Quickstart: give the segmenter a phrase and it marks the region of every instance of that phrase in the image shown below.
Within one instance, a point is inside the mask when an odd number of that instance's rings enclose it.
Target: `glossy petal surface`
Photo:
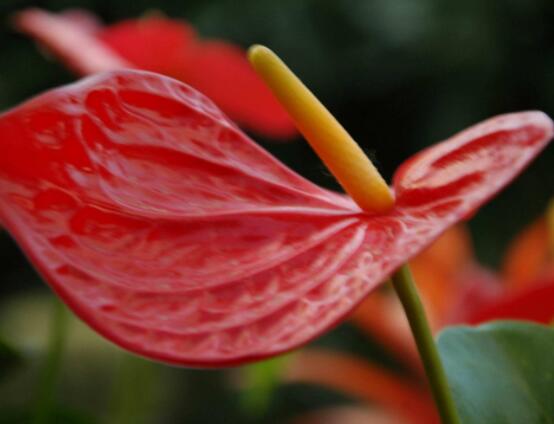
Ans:
[[[17,239],[56,292],[91,326],[123,347],[146,356],[178,364],[218,366],[266,357],[299,346],[335,324],[388,276],[452,224],[471,213],[510,180],[545,146],[552,134],[552,122],[542,113],[530,112],[496,117],[423,152],[404,164],[393,180],[398,204],[388,215],[366,215],[347,197],[318,188],[284,167],[239,131],[209,100],[188,86],[163,76],[140,71],[119,71],[94,77],[47,93],[1,116],[0,123],[4,155],[0,157],[0,212],[3,223]]]
[[[81,75],[89,75],[97,72],[127,68],[144,69],[173,77],[193,86],[215,101],[218,106],[234,120],[252,130],[271,137],[288,138],[297,135],[294,125],[286,113],[251,67],[242,49],[228,42],[200,39],[192,27],[183,21],[153,16],[141,19],[128,20],[106,27],[96,23],[94,17],[83,11],[72,11],[56,15],[37,9],[30,9],[19,13],[15,20],[17,27],[38,41],[75,72]]]

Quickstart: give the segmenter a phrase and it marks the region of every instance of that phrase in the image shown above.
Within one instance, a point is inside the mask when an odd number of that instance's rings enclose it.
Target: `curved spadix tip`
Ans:
[[[262,55],[273,54],[273,53],[270,49],[265,46],[259,44],[255,44],[251,46],[250,46],[247,52],[248,58],[251,63],[253,63]]]

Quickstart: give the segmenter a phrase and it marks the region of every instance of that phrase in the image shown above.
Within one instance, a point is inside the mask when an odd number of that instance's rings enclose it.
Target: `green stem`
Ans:
[[[44,424],[55,421],[53,416],[55,403],[55,394],[63,359],[63,353],[67,332],[67,328],[68,320],[66,308],[58,299],[54,298],[53,308],[50,325],[47,351],[46,358],[39,384],[37,400],[33,418],[33,423],[38,424]]]
[[[161,386],[161,368],[150,362],[141,358],[122,352],[119,356],[119,361],[116,369],[113,383],[108,416],[105,421],[108,424],[137,424],[149,422],[156,422],[155,415],[160,398],[163,397],[163,386]]]
[[[441,360],[429,326],[425,312],[412,276],[408,266],[404,265],[391,278],[394,287],[399,297],[404,309],[408,320],[422,361],[424,366],[439,413],[444,424],[459,424],[460,421]]]

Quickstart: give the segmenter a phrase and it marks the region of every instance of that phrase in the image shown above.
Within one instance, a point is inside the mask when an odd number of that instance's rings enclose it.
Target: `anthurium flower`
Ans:
[[[35,39],[79,75],[89,75],[97,72],[127,68],[137,68],[161,73],[183,81],[197,89],[209,97],[232,119],[249,129],[273,138],[288,138],[297,134],[293,123],[265,85],[251,68],[242,49],[226,41],[200,39],[193,27],[184,21],[171,19],[160,16],[149,16],[139,19],[130,19],[108,26],[102,26],[94,16],[84,11],[71,11],[59,14],[53,14],[37,9],[29,9],[16,14],[15,21],[17,28]]]
[[[386,212],[365,213],[349,198],[315,186],[282,165],[245,136],[212,102],[195,90],[175,80],[152,73],[128,70],[101,74],[46,93],[0,116],[3,154],[0,158],[0,218],[59,296],[87,323],[118,345],[145,356],[177,364],[214,366],[241,363],[286,351],[303,344],[334,325],[394,271],[440,235],[447,227],[471,214],[512,179],[546,145],[553,132],[552,122],[541,112],[523,112],[490,119],[425,150],[403,163],[393,177],[394,202]]]

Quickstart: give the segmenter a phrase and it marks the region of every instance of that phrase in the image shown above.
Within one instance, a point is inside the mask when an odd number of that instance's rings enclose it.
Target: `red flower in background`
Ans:
[[[79,75],[87,75],[99,72],[127,68],[138,68],[167,75],[191,85],[212,99],[230,118],[249,129],[271,137],[284,138],[295,136],[296,131],[292,122],[282,107],[250,66],[242,49],[228,42],[200,39],[193,28],[184,21],[155,16],[123,21],[110,26],[102,26],[93,15],[83,11],[72,11],[56,15],[37,9],[28,9],[15,16],[15,24],[21,31],[30,35]]]
[[[255,145],[204,96],[182,83],[159,75],[137,71],[119,71],[89,78],[73,85],[48,92],[0,116],[3,155],[0,159],[0,218],[58,294],[83,319],[112,341],[130,350],[152,358],[180,364],[224,365],[262,358],[294,348],[331,327],[398,268],[456,222],[468,216],[506,184],[547,144],[553,133],[552,121],[539,111],[498,116],[421,152],[401,165],[392,182],[396,200],[390,212],[375,214],[364,212],[348,198],[317,187],[292,172]]]
[[[525,289],[530,282],[547,278],[554,275],[554,199],[550,204],[544,216],[537,219],[519,234],[509,248],[502,265],[502,278],[511,290]]]
[[[465,315],[461,315],[460,320],[471,323],[479,323],[495,319],[517,319],[528,320],[546,324],[554,322],[554,203],[552,201],[545,215],[541,217],[523,230],[510,245],[502,265],[502,271],[498,279],[502,282],[500,294],[486,302],[478,308]]]

